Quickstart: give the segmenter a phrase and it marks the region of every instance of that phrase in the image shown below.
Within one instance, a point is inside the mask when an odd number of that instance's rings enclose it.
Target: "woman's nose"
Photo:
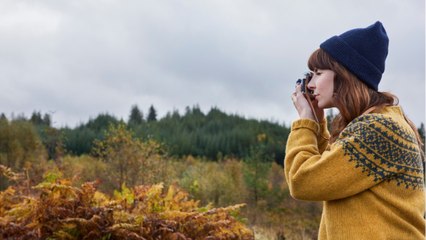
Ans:
[[[312,80],[310,82],[309,80],[307,87],[309,87],[307,88],[311,90],[315,89],[315,85],[313,80]]]

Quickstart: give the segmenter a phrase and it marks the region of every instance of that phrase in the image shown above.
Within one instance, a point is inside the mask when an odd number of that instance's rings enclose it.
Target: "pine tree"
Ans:
[[[31,122],[35,125],[41,125],[43,124],[43,120],[40,112],[38,112],[34,111],[32,114],[31,118],[30,119]]]
[[[46,113],[45,113],[42,120],[43,121],[41,122],[47,126],[51,126],[51,118],[50,114]]]
[[[155,109],[153,105],[151,105],[149,109],[147,120],[149,122],[157,121],[157,114]]]
[[[139,125],[143,123],[143,114],[139,109],[137,105],[133,105],[131,109],[131,110],[128,122],[129,125]]]

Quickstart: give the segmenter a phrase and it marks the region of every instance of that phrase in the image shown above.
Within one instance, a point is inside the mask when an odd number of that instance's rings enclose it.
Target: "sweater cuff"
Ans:
[[[298,119],[292,123],[291,131],[296,130],[302,128],[306,128],[311,130],[316,134],[318,135],[319,133],[320,128],[319,124],[315,121],[310,119]]]

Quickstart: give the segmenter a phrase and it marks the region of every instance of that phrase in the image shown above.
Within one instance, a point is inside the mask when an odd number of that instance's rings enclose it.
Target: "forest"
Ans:
[[[290,197],[283,173],[283,161],[289,126],[264,120],[248,119],[213,108],[207,113],[203,113],[198,106],[187,107],[184,114],[174,111],[159,119],[155,108],[151,104],[146,115],[135,105],[130,108],[128,119],[119,119],[106,112],[75,127],[53,128],[51,115],[35,111],[30,117],[22,115],[8,119],[4,113],[0,115],[0,234],[3,239],[119,239],[161,239],[166,236],[170,239],[281,239],[315,239],[317,234],[322,204],[295,200]],[[424,139],[424,124],[417,129]]]

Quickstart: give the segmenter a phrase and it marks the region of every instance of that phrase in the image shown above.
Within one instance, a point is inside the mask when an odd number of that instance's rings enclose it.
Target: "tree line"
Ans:
[[[228,114],[215,107],[211,108],[208,113],[201,112],[200,106],[186,107],[184,115],[175,110],[167,113],[162,119],[157,119],[157,111],[152,104],[149,108],[146,117],[137,105],[133,105],[130,110],[128,119],[124,120],[107,113],[102,113],[84,123],[72,128],[68,127],[56,128],[52,127],[52,116],[47,113],[33,112],[31,117],[27,118],[21,114],[9,121],[4,114],[0,114],[0,121],[4,123],[11,122],[27,122],[33,125],[47,151],[48,159],[55,159],[65,154],[80,156],[86,154],[90,154],[95,140],[101,140],[105,138],[105,134],[110,125],[123,124],[133,132],[135,138],[142,140],[152,139],[164,145],[170,155],[178,157],[191,156],[205,158],[211,160],[219,160],[227,156],[241,159],[250,157],[252,148],[256,146],[258,135],[265,135],[264,148],[270,155],[269,160],[282,164],[285,152],[285,144],[291,127],[286,125],[264,120],[249,119],[233,114]],[[418,129],[423,140],[425,137],[424,124],[422,122]],[[333,116],[332,112],[327,115],[330,123]]]
[[[123,124],[133,132],[135,138],[142,140],[152,139],[163,144],[170,155],[178,157],[188,156],[201,157],[216,161],[228,156],[242,159],[249,156],[252,148],[257,144],[257,135],[262,134],[266,135],[265,148],[271,155],[271,159],[281,164],[284,157],[286,139],[290,129],[284,125],[263,120],[248,119],[234,114],[228,114],[217,108],[211,108],[209,112],[205,113],[197,106],[187,107],[182,115],[177,111],[168,112],[163,118],[158,119],[156,109],[151,104],[146,117],[137,105],[133,105],[130,110],[128,119],[124,120],[107,113],[102,113],[73,128],[67,127],[58,128],[52,127],[52,115],[35,112],[28,118],[20,114],[17,118],[9,120],[2,114],[3,122],[26,122],[33,125],[42,142],[47,150],[48,159],[55,159],[65,154],[80,156],[84,154],[90,154],[95,140],[101,140],[105,137],[105,133],[110,125]]]

